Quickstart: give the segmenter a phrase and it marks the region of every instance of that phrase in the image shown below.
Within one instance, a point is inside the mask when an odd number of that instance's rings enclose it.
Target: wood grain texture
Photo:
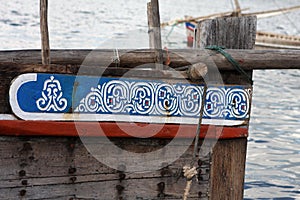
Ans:
[[[50,46],[49,41],[48,22],[48,0],[40,0],[40,24],[41,40],[41,44],[42,64],[45,65],[49,65],[50,63]]]
[[[102,164],[89,153],[79,138],[73,137],[46,137],[42,138],[38,137],[0,137],[0,169],[1,173],[0,184],[0,199],[16,199],[20,198],[31,199],[123,199],[182,199],[183,190],[185,186],[186,181],[181,172],[181,167],[190,161],[192,150],[189,150],[176,161],[174,163],[163,166],[160,170],[135,173],[125,173],[110,168]],[[142,152],[146,149],[150,151],[162,147],[169,142],[169,140],[145,139],[116,139],[111,140],[117,145],[131,151]],[[205,188],[198,188],[195,183],[192,187],[190,199],[198,199],[199,193],[204,193]],[[91,140],[94,146],[100,145],[105,146],[109,149],[112,144],[97,140]],[[178,146],[173,146],[173,151],[177,152]]]
[[[210,187],[211,191],[211,199],[216,200],[222,199],[223,200],[242,200],[243,198],[244,183],[245,167],[246,158],[247,138],[241,138],[243,139],[226,140],[222,140],[218,141],[213,150],[212,158],[211,177]]]
[[[231,17],[219,18],[201,21],[197,26],[196,47],[204,49],[206,46],[213,45],[222,46],[228,49],[253,49],[255,43],[256,33],[256,16],[249,16],[247,17]]]
[[[240,65],[244,70],[275,69],[300,69],[300,50],[273,50],[225,49]],[[209,68],[213,67],[210,62],[213,61],[219,70],[228,70],[233,71],[234,69],[230,63],[221,55],[212,50],[194,49],[169,49],[167,54],[166,50],[163,50],[163,59],[166,64],[169,56],[170,62],[168,66],[175,69],[181,67],[201,62],[205,63]],[[68,50],[51,50],[51,63],[61,65],[74,65],[108,67],[115,67],[115,63],[111,62],[114,55],[113,49],[93,50],[89,49],[83,50],[70,49]],[[42,64],[40,50],[15,50],[11,51],[0,51],[0,65],[12,65],[19,64],[26,65],[28,64],[33,65]],[[143,67],[144,64],[155,63],[156,60],[155,51],[150,49],[134,50],[127,49],[129,50],[119,50],[120,60],[119,67],[129,68],[133,68],[138,66]],[[233,36],[227,37],[223,36],[221,40],[230,40],[235,41]],[[242,39],[246,39],[244,35],[239,35],[239,40],[242,45]],[[9,67],[7,70],[12,71]],[[228,30],[230,34],[232,33]]]
[[[158,71],[163,69],[163,55],[162,51],[161,32],[160,21],[159,4],[158,0],[151,0],[147,5],[148,24],[149,42],[149,46],[151,49],[155,49],[155,63],[156,63],[155,67]]]
[[[246,154],[247,138],[242,139],[220,140],[214,146],[212,151],[210,171],[210,188],[209,195],[211,200],[243,200],[243,190],[245,170]],[[256,34],[256,17],[230,17],[228,18],[220,18],[202,21],[198,23],[196,34],[196,43],[198,48],[202,49],[210,45],[215,45],[235,49],[250,49],[254,47]],[[234,79],[244,79],[241,75],[237,73],[226,73]],[[209,71],[209,78],[213,80],[217,73]],[[252,70],[248,69],[247,73],[252,77]]]

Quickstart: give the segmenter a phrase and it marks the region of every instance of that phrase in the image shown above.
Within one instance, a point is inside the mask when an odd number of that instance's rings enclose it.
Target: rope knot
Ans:
[[[188,179],[186,180],[190,180],[197,174],[197,170],[196,167],[194,167],[184,166],[183,168],[184,176]]]
[[[194,167],[184,166],[183,168],[184,176],[186,177],[187,181],[186,188],[184,190],[183,200],[187,200],[191,186],[192,182],[192,178],[197,174],[197,170],[196,167]]]

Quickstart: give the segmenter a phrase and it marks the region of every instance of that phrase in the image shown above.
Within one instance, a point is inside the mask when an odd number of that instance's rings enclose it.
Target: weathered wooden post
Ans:
[[[42,63],[44,65],[49,65],[50,63],[50,50],[49,39],[47,14],[48,12],[48,0],[40,0],[40,23],[41,41],[41,45]]]
[[[219,140],[212,149],[212,153],[209,158],[210,162],[210,168],[209,195],[209,199],[216,200],[224,199],[233,200],[238,200],[243,199],[243,192],[247,142],[247,135],[239,135],[238,137],[225,140]],[[256,17],[249,16],[251,17],[243,17],[221,18],[203,21],[198,24],[196,34],[196,47],[203,49],[210,45],[216,45],[231,49],[251,49],[254,47],[256,30]],[[234,85],[242,85],[252,90],[252,86],[244,76],[238,72],[232,71],[220,71],[225,85],[227,84]],[[249,126],[249,120],[247,123],[236,127],[236,128]],[[252,76],[252,70],[246,71],[249,76]],[[242,62],[242,60],[238,60],[238,62]]]
[[[159,8],[159,4],[158,0],[151,0],[151,1],[147,3],[148,26],[149,40],[149,47],[156,50],[156,69],[159,70],[163,69],[163,58],[162,47],[161,36],[160,19]]]

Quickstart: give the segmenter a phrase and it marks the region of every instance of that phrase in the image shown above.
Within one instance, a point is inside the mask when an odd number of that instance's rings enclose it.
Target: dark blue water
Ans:
[[[250,132],[246,167],[245,200],[258,199],[265,200],[270,199],[283,200],[300,199],[300,70],[273,70],[271,71],[254,71],[254,92],[250,126]],[[139,48],[148,47],[146,7],[147,0],[117,0],[113,1],[99,0],[83,0],[69,1],[49,0],[49,20],[50,42],[51,48]],[[40,48],[39,17],[39,1],[25,0],[0,0],[0,49],[25,49]],[[160,1],[161,21],[166,21],[178,18],[182,18],[186,15],[199,16],[219,12],[229,11],[233,8],[230,0],[218,0],[214,1],[204,0],[177,1],[171,0]],[[287,34],[300,35],[300,11],[258,20],[258,30]],[[300,0],[240,0],[242,8],[249,8],[246,12],[259,11],[291,6],[300,5]],[[163,28],[163,45],[172,48],[186,48],[185,38],[185,30],[182,24],[174,27]]]

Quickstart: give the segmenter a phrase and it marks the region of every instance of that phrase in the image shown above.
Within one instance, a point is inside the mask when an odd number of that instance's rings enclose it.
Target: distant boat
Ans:
[[[207,19],[211,19],[219,17],[245,16],[249,16],[254,15],[258,18],[264,18],[286,13],[300,9],[300,6],[295,6],[287,8],[284,8],[273,10],[259,12],[247,13],[242,13],[242,11],[248,9],[240,9],[240,6],[238,5],[238,1],[235,1],[236,5],[236,10],[232,11],[225,12],[212,14],[206,16],[202,16],[196,17],[187,16],[183,19],[179,19],[168,21],[170,22],[165,22],[161,24],[162,27],[167,26],[173,26],[181,23],[185,23],[186,30],[187,36],[187,46],[192,47],[193,45],[194,33],[197,23],[203,20]],[[256,41],[255,46],[258,48],[268,48],[289,49],[300,49],[300,36],[289,35],[285,35],[281,34],[267,32],[257,31],[256,36]]]
[[[269,32],[257,31],[256,34],[256,38],[255,47],[258,48],[267,48],[286,49],[300,49],[300,36],[288,35],[273,33]],[[195,28],[197,24],[197,22],[185,22],[186,31],[187,37],[187,44],[190,48],[191,47],[193,46],[194,34]]]

